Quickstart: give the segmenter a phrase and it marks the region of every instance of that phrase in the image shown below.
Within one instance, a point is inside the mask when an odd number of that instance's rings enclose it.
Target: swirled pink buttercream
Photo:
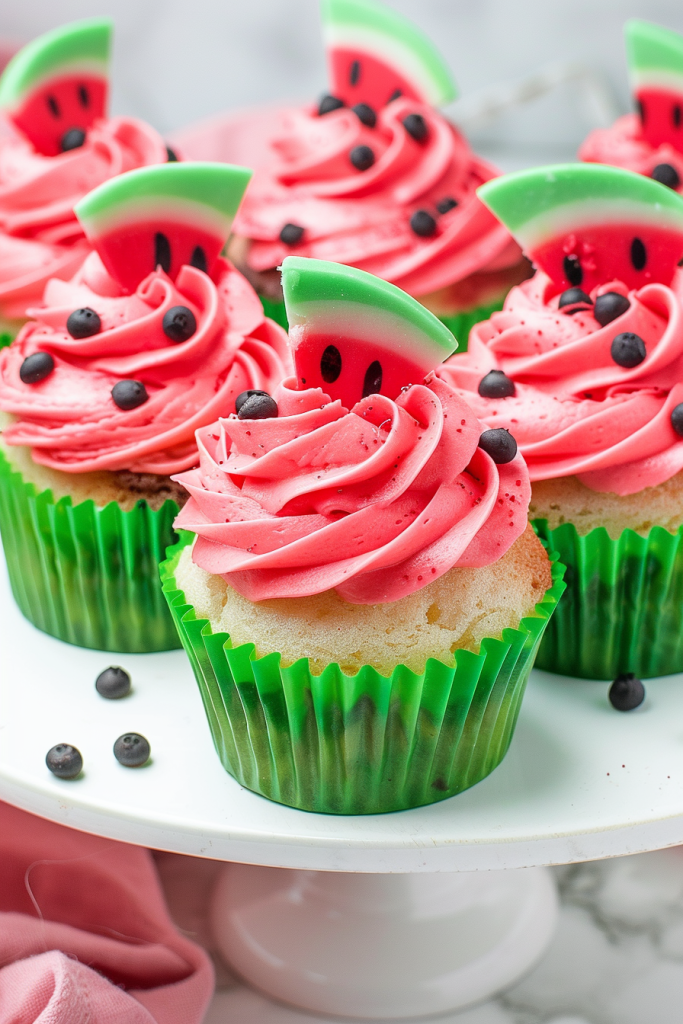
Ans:
[[[89,131],[84,146],[55,156],[43,156],[16,130],[6,129],[0,140],[0,308],[7,316],[23,316],[27,306],[39,302],[48,279],[52,277],[68,278],[77,270],[90,250],[73,210],[74,204],[93,188],[112,177],[138,167],[165,162],[167,155],[164,142],[154,129],[140,121],[128,117],[97,121]]]
[[[350,108],[339,109],[320,117],[313,108],[281,110],[277,119],[267,110],[270,160],[264,161],[261,134],[253,130],[256,170],[234,224],[234,233],[253,240],[246,260],[252,269],[259,272],[278,266],[286,255],[293,254],[348,264],[380,276],[418,297],[431,293],[481,270],[492,271],[516,264],[522,256],[516,243],[476,196],[476,188],[499,172],[473,154],[466,140],[436,109],[401,97],[378,111],[375,127],[367,127]],[[423,209],[435,220],[434,234],[418,235],[411,227],[411,216]],[[367,170],[357,170],[349,155],[360,146],[370,149],[374,162]],[[405,117],[418,114],[425,128],[425,138],[417,141],[403,125]],[[293,224],[305,229],[300,241],[289,246],[279,239],[285,224]],[[242,151],[248,152],[251,134],[241,133]]]
[[[220,575],[249,600],[307,596],[334,588],[349,603],[370,604],[394,601],[416,591],[455,566],[482,566],[496,561],[524,531],[530,492],[528,473],[519,454],[507,465],[498,465],[477,445],[483,428],[470,409],[447,384],[430,374],[423,384],[406,388],[396,401],[371,394],[349,410],[317,389],[294,391],[295,378],[285,381],[275,393],[280,415],[268,420],[240,420],[234,415],[198,431],[200,467],[178,477],[191,495],[175,523],[196,533],[193,560],[210,573]]]
[[[92,253],[72,282],[50,281],[45,291],[45,306],[31,312],[37,319],[26,324],[12,345],[0,353],[0,408],[17,418],[2,434],[8,444],[30,446],[35,462],[72,473],[106,469],[169,474],[196,465],[198,458],[194,430],[234,410],[234,398],[247,388],[271,391],[291,369],[285,331],[264,317],[260,302],[247,281],[226,260],[219,260],[213,279],[195,267],[183,266],[174,284],[160,269],[149,275],[132,295],[124,295],[104,268],[97,253]],[[177,305],[187,306],[196,317],[197,330],[186,342],[172,343],[161,328],[165,312]],[[77,341],[67,332],[66,321],[71,312],[84,306],[96,310],[103,324],[100,333]],[[136,408],[122,411],[114,402],[111,392],[116,383],[127,378],[142,382],[150,398]],[[54,360],[54,371],[38,384],[24,384],[19,377],[23,360],[37,351],[50,353]]]
[[[549,278],[539,271],[533,278],[510,291],[502,311],[472,328],[468,352],[451,357],[438,371],[473,407],[478,416],[493,426],[507,427],[515,437],[528,466],[531,481],[575,475],[591,489],[625,495],[665,481],[683,469],[683,438],[672,428],[670,413],[683,399],[683,279],[678,271],[671,287],[653,283],[631,293],[618,281],[598,287],[590,297],[614,291],[628,297],[631,306],[619,317],[601,328],[590,310],[569,315],[558,308],[559,297]],[[629,368],[617,364],[610,353],[614,337],[624,332],[636,334],[644,341],[647,355],[639,365]],[[501,370],[515,382],[516,395],[501,399],[480,397],[478,389],[480,381],[490,370]]]
[[[619,118],[608,128],[595,130],[588,135],[579,149],[579,159],[585,162],[593,162],[617,166],[649,177],[658,165],[667,164],[675,168],[681,183],[677,189],[678,193],[683,191],[683,154],[667,143],[655,148],[643,138],[640,119],[637,114],[628,114]]]

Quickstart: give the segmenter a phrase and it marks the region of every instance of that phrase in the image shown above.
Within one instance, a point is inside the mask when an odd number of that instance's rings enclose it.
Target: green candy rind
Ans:
[[[21,105],[25,99],[36,87],[49,80],[70,72],[91,73],[107,79],[111,38],[113,26],[109,18],[94,18],[71,23],[47,33],[26,45],[9,61],[0,79],[0,109],[12,109]]]
[[[457,341],[447,327],[433,314],[412,297],[392,284],[364,271],[336,263],[289,255],[282,263],[282,284],[287,318],[294,337],[302,330],[333,332],[378,344],[384,344],[389,350],[398,351],[422,358],[426,364],[437,366],[457,349]]]
[[[252,174],[248,168],[208,162],[174,162],[134,170],[109,180],[88,193],[74,208],[77,216],[90,240],[100,238],[113,229],[159,217],[172,221],[177,218],[202,227],[227,240],[232,223]]]
[[[387,678],[368,665],[352,676],[345,675],[335,662],[314,676],[306,658],[284,667],[279,652],[256,658],[253,643],[233,647],[228,633],[214,633],[207,619],[199,619],[173,576],[182,548],[192,541],[192,534],[181,532],[180,542],[169,549],[161,570],[162,586],[198,684],[217,753],[225,769],[245,787],[272,800],[304,810],[335,814],[373,814],[405,809],[437,802],[471,787],[491,773],[503,759],[511,741],[529,674],[544,630],[564,590],[563,567],[555,560],[552,565],[552,585],[531,615],[522,619],[517,628],[503,630],[502,639],[484,638],[479,654],[457,650],[452,666],[430,658],[420,675],[399,664]]]
[[[677,33],[646,21],[634,19],[627,22],[624,29],[629,72],[635,89],[647,86],[683,90],[683,36]]]
[[[321,15],[325,42],[328,47],[342,47],[357,48],[379,58],[412,82],[425,101],[435,106],[448,103],[457,97],[457,89],[447,65],[431,41],[409,21],[395,12],[368,0],[321,0]]]
[[[488,181],[477,190],[477,194],[524,248],[529,250],[546,241],[588,225],[615,224],[643,225],[683,233],[683,198],[671,189],[650,178],[619,168],[598,164],[578,163],[549,166],[517,172]]]

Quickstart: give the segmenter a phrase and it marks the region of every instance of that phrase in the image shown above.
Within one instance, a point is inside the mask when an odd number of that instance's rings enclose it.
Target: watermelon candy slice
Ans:
[[[620,280],[630,288],[639,288],[651,282],[670,284],[683,253],[683,198],[657,181],[619,168],[597,164],[567,164],[522,171],[491,180],[477,190],[477,194],[514,236],[530,259],[551,278],[558,291],[579,287],[585,292],[614,280]]]
[[[372,0],[322,0],[321,12],[331,88],[333,95],[350,107],[363,102],[376,110],[400,95],[435,106],[449,102],[456,97],[456,89],[447,66],[431,42],[406,19]]]
[[[112,22],[105,17],[76,22],[47,33],[27,45],[10,60],[0,79],[0,107],[40,153],[47,156],[53,156],[83,144],[88,130],[96,120],[106,115],[108,95],[108,68]]]
[[[211,275],[218,257],[230,233],[232,223],[252,173],[247,168],[215,163],[186,162],[158,165],[137,169],[107,181],[85,196],[74,209],[88,239],[97,251],[107,270],[128,293],[134,292],[140,282],[159,266],[174,280],[183,264],[190,264]]]
[[[654,148],[669,142],[678,152],[683,152],[683,35],[642,20],[630,20],[625,27],[626,48],[632,87],[639,109],[644,137]]]
[[[366,272],[340,264],[290,255],[282,263],[282,281],[285,305],[290,326],[289,332],[299,389],[320,387],[333,400],[339,399],[348,409],[367,395],[378,393],[395,400],[403,387],[419,383],[457,348],[457,342],[447,327],[416,300],[395,286]]]

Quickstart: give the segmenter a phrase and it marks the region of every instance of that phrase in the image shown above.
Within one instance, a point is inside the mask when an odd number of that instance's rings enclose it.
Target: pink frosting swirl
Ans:
[[[483,428],[465,402],[433,374],[423,384],[407,387],[396,401],[372,394],[348,410],[318,389],[294,391],[295,378],[285,381],[276,392],[278,418],[259,420],[222,419],[198,432],[200,467],[178,477],[191,496],[175,523],[198,534],[193,551],[194,562],[211,573],[220,575],[249,600],[307,596],[334,588],[350,604],[388,603],[421,589],[454,566],[481,566],[495,562],[524,531],[530,492],[528,473],[519,454],[507,465],[498,465],[477,445]]]
[[[7,129],[0,140],[0,308],[9,316],[23,316],[28,305],[39,301],[47,281],[51,277],[69,278],[90,251],[73,210],[74,204],[93,188],[112,177],[138,167],[165,162],[167,158],[165,143],[154,129],[140,121],[129,118],[113,118],[97,122],[90,130],[82,147],[54,156],[42,156],[18,131]]]
[[[97,253],[92,253],[72,282],[50,281],[45,292],[45,307],[30,311],[37,320],[27,323],[11,346],[0,353],[0,408],[18,417],[2,434],[8,444],[30,446],[35,462],[72,473],[120,469],[169,475],[198,463],[194,430],[234,410],[234,398],[247,388],[271,391],[291,369],[285,331],[264,317],[260,302],[247,281],[227,261],[220,259],[213,278],[190,266],[183,266],[174,284],[160,269],[146,277],[133,295],[125,295],[104,268]],[[163,315],[177,304],[191,309],[198,327],[189,340],[174,345],[162,330]],[[89,306],[99,314],[103,326],[100,333],[77,341],[66,331],[66,319],[75,309]],[[121,410],[110,395],[114,385],[125,378],[142,381],[150,398],[132,410]],[[19,377],[23,360],[37,351],[50,353],[54,360],[54,371],[40,383],[24,384]]]
[[[617,119],[613,125],[608,128],[595,130],[588,135],[579,149],[579,159],[585,162],[596,162],[620,167],[649,177],[656,166],[667,163],[676,169],[681,182],[677,190],[683,192],[683,154],[669,144],[663,144],[655,148],[643,137],[640,118],[635,114],[627,114]]]
[[[402,97],[379,110],[375,127],[366,127],[351,109],[342,108],[320,117],[313,108],[281,110],[270,139],[271,160],[257,168],[235,221],[234,232],[252,240],[247,263],[256,272],[276,267],[288,253],[350,264],[393,282],[414,296],[426,295],[482,270],[492,271],[516,264],[522,255],[507,231],[482,204],[475,194],[477,187],[499,172],[472,153],[466,140],[437,110]],[[410,227],[411,214],[424,208],[436,221],[436,232],[427,237],[417,235]],[[375,163],[365,171],[355,169],[348,154],[359,145],[371,148]],[[421,116],[428,132],[422,142],[414,139],[401,122],[410,114]],[[289,246],[280,241],[280,232],[287,223],[305,228],[300,244]],[[437,204],[448,198],[458,204],[439,215]],[[267,111],[269,128],[273,123],[273,111]]]
[[[508,428],[515,437],[528,466],[531,481],[575,475],[591,489],[626,495],[665,481],[683,469],[683,439],[672,427],[670,413],[683,399],[683,277],[678,271],[671,287],[653,283],[631,293],[618,281],[595,288],[591,298],[612,291],[628,297],[631,306],[620,316],[602,328],[590,310],[569,315],[558,308],[559,297],[547,275],[540,272],[510,292],[502,311],[472,328],[468,352],[451,357],[438,371],[490,425]],[[640,364],[630,369],[617,364],[610,354],[614,337],[623,332],[636,333],[644,342],[647,355]],[[515,382],[516,395],[505,398],[484,398],[477,393],[481,378],[491,370],[501,370]]]

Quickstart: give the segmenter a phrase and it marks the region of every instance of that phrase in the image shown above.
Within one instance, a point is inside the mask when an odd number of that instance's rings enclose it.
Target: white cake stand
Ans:
[[[31,812],[75,828],[135,844],[232,862],[221,875],[214,899],[214,929],[220,947],[241,976],[277,999],[317,1012],[364,1018],[403,1018],[443,1012],[492,996],[529,969],[545,949],[555,925],[556,896],[547,865],[644,852],[683,842],[683,676],[673,676],[648,682],[646,703],[637,711],[622,715],[609,707],[606,685],[534,673],[510,752],[496,772],[468,792],[426,808],[386,815],[345,817],[302,813],[267,801],[242,788],[224,771],[214,751],[196,684],[183,652],[119,656],[74,648],[38,632],[23,619],[13,604],[3,567],[0,576],[0,797]],[[55,779],[44,766],[46,750],[60,741],[74,744],[83,752],[85,771],[75,782]],[[126,730],[143,733],[152,745],[152,763],[139,770],[125,769],[113,758],[112,743]],[[122,664],[133,677],[134,693],[120,701],[104,701],[93,688],[96,675],[109,664]]]

